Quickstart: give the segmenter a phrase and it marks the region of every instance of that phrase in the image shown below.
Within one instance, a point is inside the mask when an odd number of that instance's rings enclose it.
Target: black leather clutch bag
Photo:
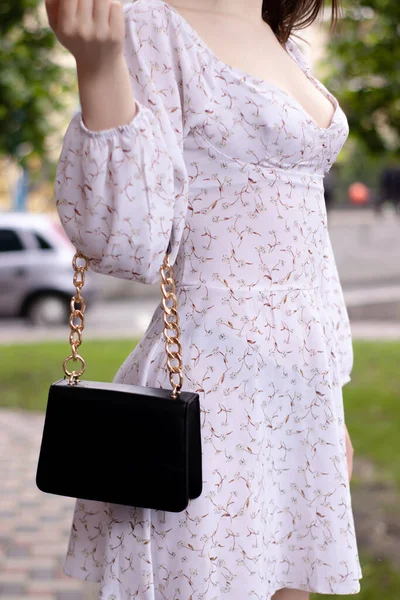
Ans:
[[[191,500],[202,494],[202,457],[199,394],[182,390],[182,362],[175,285],[167,251],[161,270],[164,314],[164,335],[166,342],[167,363],[172,390],[123,384],[79,380],[85,369],[85,360],[77,353],[82,340],[85,304],[81,291],[88,266],[88,259],[79,252],[73,258],[75,294],[71,299],[70,338],[72,353],[63,362],[65,377],[50,386],[36,476],[36,484],[41,491],[58,495],[175,512],[182,512]],[[70,360],[81,363],[80,371],[68,371],[67,365]],[[173,300],[173,307],[167,307],[167,300]],[[77,260],[84,260],[84,266],[78,266]],[[172,286],[172,291],[166,291],[167,284]],[[172,352],[171,345],[176,345],[178,349]],[[167,330],[172,330],[175,335],[169,336]],[[178,377],[178,382],[174,381],[174,375]],[[174,358],[178,364],[172,365]]]

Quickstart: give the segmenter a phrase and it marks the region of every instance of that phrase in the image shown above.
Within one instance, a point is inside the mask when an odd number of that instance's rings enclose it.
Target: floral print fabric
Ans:
[[[151,284],[160,281],[159,269],[170,240],[177,292],[184,366],[184,389],[199,392],[202,412],[203,493],[180,514],[77,499],[64,570],[69,576],[101,583],[101,598],[109,600],[221,600],[270,600],[276,589],[293,588],[329,594],[349,594],[359,592],[360,571],[347,472],[342,386],[350,380],[353,357],[349,323],[327,228],[323,180],[348,137],[348,122],[337,101],[311,73],[305,57],[291,38],[286,51],[336,108],[329,128],[321,129],[296,100],[279,88],[223,63],[176,10],[162,0],[139,0],[125,7],[127,26],[125,51],[138,112],[129,124],[98,133],[87,129],[79,112],[72,120],[65,135],[55,185],[58,212],[65,231],[77,248],[88,256],[93,271]],[[161,302],[142,338],[117,373],[114,381],[168,388]],[[105,430],[98,443],[108,443]],[[127,477],[127,485],[141,485]]]

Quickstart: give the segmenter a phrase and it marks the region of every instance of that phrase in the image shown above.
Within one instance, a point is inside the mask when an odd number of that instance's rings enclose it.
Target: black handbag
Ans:
[[[43,492],[64,496],[181,513],[187,507],[189,500],[199,497],[202,492],[202,458],[199,393],[181,391],[183,376],[179,322],[175,284],[169,258],[169,246],[160,270],[164,313],[164,335],[171,390],[116,383],[85,381],[79,379],[85,369],[85,360],[77,353],[81,344],[86,304],[81,292],[90,261],[81,253],[77,252],[73,259],[75,295],[71,298],[70,333],[71,354],[63,362],[64,377],[50,386],[36,476],[36,485]],[[69,371],[66,366],[70,360],[80,363],[80,371]],[[173,300],[173,305],[168,308],[166,300]],[[170,346],[175,344],[178,350],[172,351]],[[84,260],[84,265],[78,265],[78,260]],[[174,335],[168,336],[168,330],[172,330]],[[174,381],[174,375],[178,376],[178,382]],[[178,365],[170,364],[175,359]]]

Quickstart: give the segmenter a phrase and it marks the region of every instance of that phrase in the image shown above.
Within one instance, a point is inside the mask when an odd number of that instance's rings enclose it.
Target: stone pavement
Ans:
[[[1,409],[0,417],[0,600],[27,600],[32,597],[38,600],[94,600],[98,598],[97,585],[74,580],[62,573],[62,562],[66,552],[74,500],[42,493],[37,489],[35,481],[36,469],[44,418],[42,414],[16,410]]]

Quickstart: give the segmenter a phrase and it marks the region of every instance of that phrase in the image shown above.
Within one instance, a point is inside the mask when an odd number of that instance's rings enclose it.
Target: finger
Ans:
[[[61,28],[65,31],[71,30],[75,24],[76,20],[77,8],[78,0],[60,0],[59,7],[58,22],[59,28]]]
[[[85,30],[87,28],[91,30],[93,26],[93,0],[78,0],[78,5],[77,16],[78,22],[80,26],[84,26]]]
[[[110,31],[114,40],[120,40],[124,35],[125,26],[124,17],[124,11],[123,6],[120,2],[116,0],[112,0],[110,4],[109,19],[109,23]]]
[[[109,28],[109,18],[110,6],[108,0],[93,0],[93,19],[95,27],[97,32],[108,32]]]

